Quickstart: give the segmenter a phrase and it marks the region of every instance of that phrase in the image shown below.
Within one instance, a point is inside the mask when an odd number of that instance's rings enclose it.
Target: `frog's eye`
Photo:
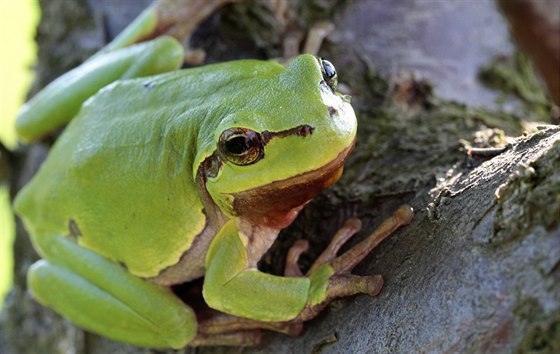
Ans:
[[[242,128],[232,128],[224,131],[220,136],[218,144],[218,148],[221,155],[227,160],[237,165],[248,165],[256,162],[264,156],[264,150],[261,135],[253,130]]]
[[[321,58],[320,61],[321,65],[321,69],[323,77],[324,80],[327,84],[333,91],[336,89],[337,81],[337,74],[335,69],[332,63],[331,63],[327,60]]]

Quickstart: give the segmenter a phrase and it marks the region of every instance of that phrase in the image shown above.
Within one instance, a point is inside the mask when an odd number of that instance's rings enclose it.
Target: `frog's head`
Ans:
[[[238,111],[230,113],[220,122],[214,137],[215,150],[201,165],[199,172],[205,177],[206,188],[214,201],[227,215],[245,218],[255,223],[281,229],[291,223],[301,208],[321,191],[336,182],[341,176],[345,159],[354,146],[357,124],[355,115],[347,97],[336,92],[337,75],[332,63],[309,55],[301,55],[293,60],[286,68],[270,63],[266,63],[272,70],[251,81],[251,87],[241,86],[235,101],[240,102]]]

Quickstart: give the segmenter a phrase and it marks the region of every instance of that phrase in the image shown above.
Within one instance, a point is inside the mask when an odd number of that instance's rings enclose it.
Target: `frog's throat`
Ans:
[[[256,224],[278,229],[288,226],[295,218],[301,209],[320,192],[338,181],[343,171],[344,161],[354,147],[354,142],[340,153],[336,158],[322,167],[284,180],[276,181],[266,185],[233,194],[233,210],[236,215]]]

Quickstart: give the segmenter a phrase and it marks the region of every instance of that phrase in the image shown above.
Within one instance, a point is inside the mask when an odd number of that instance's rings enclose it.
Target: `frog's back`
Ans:
[[[272,70],[271,75],[278,72],[279,66],[248,60],[245,65],[219,65],[139,79],[117,82],[103,89],[85,103],[79,114],[68,126],[51,151],[47,160],[35,177],[18,196],[15,206],[35,238],[45,234],[71,235],[76,237],[81,244],[124,264],[134,274],[149,277],[177,262],[206,224],[203,207],[193,176],[193,162],[198,149],[205,139],[211,139],[220,117],[226,116],[234,108],[227,101],[227,90],[237,90],[239,79],[262,75],[262,71]]]

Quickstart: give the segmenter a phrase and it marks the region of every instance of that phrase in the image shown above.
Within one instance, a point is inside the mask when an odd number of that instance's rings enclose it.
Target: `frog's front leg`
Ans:
[[[239,231],[235,220],[230,220],[222,228],[214,238],[206,255],[206,271],[204,280],[203,293],[204,300],[212,308],[236,316],[260,321],[279,322],[291,320],[297,316],[303,309],[307,301],[311,281],[306,277],[284,277],[263,273],[254,268],[247,249],[249,241],[248,237]]]
[[[93,252],[83,248],[67,237],[54,236],[41,238],[41,251],[48,260],[40,260],[32,266],[28,274],[28,286],[34,297],[84,328],[107,337],[139,346],[169,348],[182,348],[196,336],[197,324],[194,312],[180,301],[170,290],[133,276],[124,268]]]
[[[304,322],[316,316],[334,298],[361,293],[376,295],[382,287],[382,279],[379,275],[369,276],[357,276],[350,273],[352,269],[384,239],[399,227],[409,223],[413,217],[411,207],[403,206],[367,238],[340,256],[335,256],[339,249],[360,227],[359,222],[352,220],[337,234],[331,244],[319,258],[305,277],[300,277],[292,263],[297,261],[298,255],[305,249],[305,245],[301,243],[291,250],[286,272],[295,277],[283,277],[262,273],[251,265],[246,247],[249,241],[245,235],[237,229],[233,221],[228,222],[213,240],[206,258],[207,269],[203,292],[204,298],[209,306],[220,311],[237,316],[267,322],[287,322],[292,324]]]

